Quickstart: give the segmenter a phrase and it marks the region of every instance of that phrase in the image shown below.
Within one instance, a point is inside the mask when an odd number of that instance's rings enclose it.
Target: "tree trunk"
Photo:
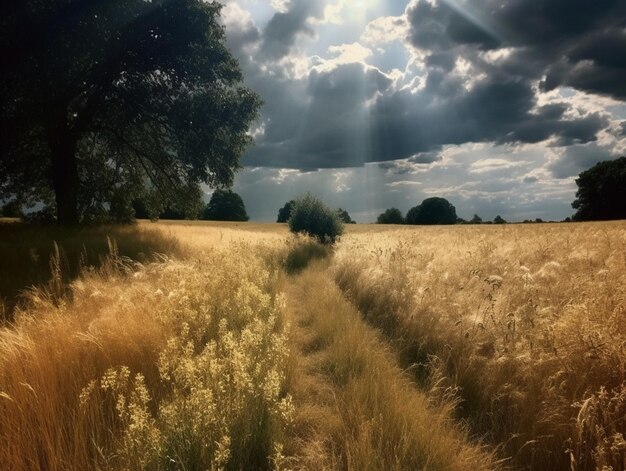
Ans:
[[[78,191],[79,181],[76,154],[76,140],[68,128],[65,115],[60,122],[56,122],[48,131],[48,140],[51,152],[52,177],[57,209],[57,224],[62,225],[75,225],[79,223],[78,204]]]

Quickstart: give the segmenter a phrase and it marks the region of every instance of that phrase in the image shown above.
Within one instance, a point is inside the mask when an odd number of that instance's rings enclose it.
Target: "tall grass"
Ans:
[[[411,365],[425,386],[443,397],[458,396],[458,414],[468,420],[472,430],[500,447],[502,456],[511,457],[514,466],[539,470],[623,469],[626,458],[624,388],[626,377],[626,224],[622,222],[601,224],[548,225],[490,227],[421,228],[394,232],[355,234],[344,239],[333,270],[336,281],[372,324],[380,328],[400,353],[406,366]]]
[[[372,471],[385,470],[486,470],[499,468],[491,454],[476,444],[472,444],[460,427],[451,420],[450,402],[432,404],[424,393],[418,391],[404,372],[397,367],[394,357],[374,331],[363,323],[357,311],[343,297],[340,291],[319,266],[299,276],[287,290],[290,298],[299,302],[290,304],[292,322],[299,327],[294,335],[296,348],[291,362],[289,388],[294,391],[295,414],[294,425],[299,432],[298,439],[289,450],[296,464],[295,469]]]
[[[0,221],[0,321],[12,319],[15,306],[19,303],[21,291],[32,286],[41,286],[51,281],[53,274],[61,276],[61,281],[65,284],[77,277],[81,270],[99,266],[109,254],[111,241],[115,242],[119,255],[143,262],[151,261],[154,253],[168,254],[179,256],[183,254],[184,248],[179,239],[161,230],[156,226],[152,227],[148,225],[69,228],[23,224],[18,222],[10,223]]]
[[[180,469],[270,469],[279,460],[283,431],[293,412],[290,397],[283,391],[286,335],[281,313],[282,299],[277,290],[277,273],[269,272],[259,258],[241,248],[228,252],[213,252],[193,261],[166,260],[142,266],[112,256],[100,269],[85,272],[71,284],[72,302],[51,303],[47,293],[33,289],[29,311],[20,312],[13,326],[0,331],[0,444],[0,463],[9,470],[61,470],[110,469],[151,470]]]
[[[15,470],[127,469],[131,470],[254,469],[314,470],[495,469],[502,464],[481,444],[484,439],[513,469],[623,470],[626,457],[626,224],[620,223],[489,227],[409,228],[350,227],[338,248],[331,251],[306,238],[286,238],[286,227],[167,223],[40,234],[31,227],[0,228],[0,252],[10,263],[0,265],[4,286],[34,251],[33,274],[14,284],[25,296],[13,322],[0,330],[0,468]]]

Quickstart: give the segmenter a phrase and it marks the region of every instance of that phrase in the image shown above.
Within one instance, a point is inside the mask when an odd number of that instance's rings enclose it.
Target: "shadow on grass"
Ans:
[[[16,306],[21,302],[20,293],[31,286],[42,286],[51,280],[53,271],[60,271],[62,283],[66,284],[75,279],[83,268],[99,267],[111,250],[111,244],[116,245],[119,256],[146,263],[155,260],[155,254],[178,256],[183,254],[182,244],[174,237],[156,229],[143,227],[139,225],[66,228],[0,221],[0,323],[12,320]]]
[[[332,246],[322,244],[308,237],[296,237],[289,245],[288,251],[284,263],[284,270],[290,275],[294,275],[299,273],[305,269],[310,263],[316,260],[320,260],[332,255],[333,251]]]

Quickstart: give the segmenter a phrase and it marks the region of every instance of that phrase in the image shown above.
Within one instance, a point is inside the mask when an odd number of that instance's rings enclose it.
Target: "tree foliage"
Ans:
[[[213,194],[202,215],[202,219],[218,221],[247,221],[249,220],[244,203],[240,195],[229,190],[218,189]]]
[[[146,187],[166,205],[178,204],[202,182],[214,186],[231,184],[239,159],[251,139],[246,133],[259,108],[259,98],[241,85],[242,77],[238,65],[226,47],[224,31],[219,22],[220,4],[198,0],[23,0],[19,2],[3,2],[0,8],[0,66],[3,71],[0,81],[0,119],[3,131],[0,140],[0,199],[14,196],[28,204],[43,202],[55,207],[60,224],[73,224],[94,214],[101,214],[111,203],[122,216]]]
[[[499,215],[498,215],[494,218],[493,223],[496,224],[505,224],[508,222],[504,219]]]
[[[345,224],[354,224],[356,223],[351,217],[347,211],[341,208],[337,208],[337,213],[341,221]]]
[[[405,222],[404,218],[400,210],[394,207],[388,209],[383,213],[378,216],[377,221],[378,224],[404,224]]]
[[[571,205],[577,211],[573,219],[580,221],[626,219],[626,156],[613,160],[601,162],[590,169],[582,172],[576,180],[578,187],[575,201]]]
[[[295,202],[294,200],[290,200],[281,208],[279,210],[277,219],[277,223],[286,223],[289,219]]]
[[[290,231],[294,233],[304,233],[316,239],[320,242],[326,244],[332,244],[343,234],[344,226],[339,216],[337,211],[330,208],[321,201],[310,194],[306,194],[296,199],[291,215],[288,222]]]
[[[421,225],[445,225],[456,224],[457,220],[456,209],[450,202],[443,198],[437,197],[432,197],[424,200],[421,204],[410,209],[407,215],[406,220],[408,224]]]
[[[473,218],[468,222],[471,224],[481,224],[483,221],[481,217],[479,215],[475,214],[474,214]]]
[[[0,209],[0,216],[4,217],[13,218],[21,218],[23,215],[22,206],[19,201],[14,199],[3,204]]]

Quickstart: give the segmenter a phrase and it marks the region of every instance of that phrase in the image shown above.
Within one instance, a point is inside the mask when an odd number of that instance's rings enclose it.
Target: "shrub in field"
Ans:
[[[322,201],[309,194],[307,194],[297,199],[288,222],[291,232],[306,234],[325,244],[332,244],[343,234],[344,226],[337,212],[327,206]]]

